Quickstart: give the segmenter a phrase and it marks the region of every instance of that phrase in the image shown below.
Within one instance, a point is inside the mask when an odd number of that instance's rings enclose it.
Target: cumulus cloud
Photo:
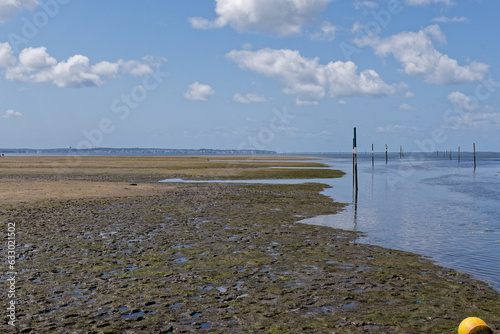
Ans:
[[[11,118],[21,117],[24,116],[20,112],[12,110],[7,110],[3,116],[1,117],[4,118],[8,119]]]
[[[444,23],[454,23],[469,22],[469,20],[468,18],[463,16],[459,17],[452,17],[452,18],[444,16],[440,16],[442,17],[433,18],[432,20],[433,22]]]
[[[309,59],[301,56],[298,51],[283,49],[278,50],[266,48],[258,51],[242,50],[244,51],[233,50],[225,56],[236,63],[240,68],[252,71],[280,81],[284,93],[296,95],[298,104],[313,103],[328,97],[368,96],[389,95],[395,93],[395,88],[383,81],[374,70],[365,70],[358,74],[356,65],[352,62],[344,62],[340,61],[330,62],[326,65],[320,64],[318,58]]]
[[[474,100],[462,93],[458,91],[454,91],[456,92],[453,92],[448,95],[448,99],[452,105],[456,106],[463,110],[468,111],[472,111],[477,110],[478,106],[478,103],[474,101]]]
[[[137,76],[141,76],[149,74],[153,72],[152,66],[157,65],[165,59],[159,60],[150,57],[146,57],[140,60],[125,60],[121,59],[114,63],[113,62],[103,61],[96,64],[91,64],[88,57],[81,55],[74,55],[63,61],[57,61],[54,57],[50,56],[45,47],[39,47],[35,48],[31,47],[23,49],[19,54],[18,60],[14,55],[11,47],[9,43],[0,43],[0,67],[6,67],[5,78],[11,81],[36,83],[51,82],[59,87],[89,87],[98,86],[103,83],[102,77],[115,77],[121,73],[127,73]]]
[[[485,77],[489,70],[489,65],[482,63],[473,61],[467,65],[459,65],[457,61],[442,53],[436,50],[433,41],[446,42],[445,36],[438,25],[432,25],[415,32],[404,32],[385,38],[381,38],[377,36],[371,36],[354,40],[358,46],[369,46],[373,48],[376,54],[384,57],[391,53],[403,66],[402,70],[408,75],[416,77],[422,77],[426,82],[441,85],[447,85],[473,82],[481,79]]]
[[[14,16],[17,12],[22,10],[25,8],[32,9],[36,8],[39,4],[39,0],[0,0],[0,23],[6,22]]]
[[[153,71],[151,65],[156,62],[152,57],[143,57],[142,60],[124,60],[120,59],[117,63],[119,66],[121,72],[128,73],[135,76],[144,76],[152,73]]]
[[[27,72],[38,71],[46,69],[57,65],[57,60],[48,54],[45,47],[41,47],[35,48],[29,47],[21,51],[19,55],[19,65],[24,68]]]
[[[468,96],[458,91],[454,91],[448,95],[448,99],[454,108],[455,109],[448,111],[451,113],[446,116],[451,122],[443,126],[443,128],[451,128],[455,130],[462,128],[469,128],[483,130],[490,130],[494,129],[496,130],[500,128],[500,113],[496,112],[497,108],[495,106],[481,105],[479,100],[475,97]]]
[[[413,111],[417,109],[413,106],[407,103],[403,103],[399,105],[398,109],[402,111]]]
[[[189,20],[193,28],[204,29],[220,28],[228,25],[239,31],[256,30],[260,32],[282,35],[291,35],[300,33],[303,26],[314,22],[320,12],[324,11],[329,3],[334,0],[241,0],[236,1],[232,0],[216,0],[216,6],[215,11],[218,16],[214,21],[199,17],[191,18]]]
[[[234,101],[241,103],[249,104],[250,103],[256,103],[267,102],[269,99],[261,95],[252,93],[249,93],[245,95],[244,96],[238,93],[237,92],[234,96]]]
[[[215,92],[210,85],[204,84],[202,84],[196,81],[188,87],[188,90],[186,91],[184,95],[186,99],[200,101],[207,101],[209,97],[215,94]]]
[[[107,61],[103,61],[91,66],[91,71],[96,74],[105,76],[114,77],[118,75],[120,71],[120,65],[117,63],[112,63]]]
[[[13,53],[12,46],[8,43],[0,43],[0,67],[6,67],[11,66],[15,64],[17,60]]]

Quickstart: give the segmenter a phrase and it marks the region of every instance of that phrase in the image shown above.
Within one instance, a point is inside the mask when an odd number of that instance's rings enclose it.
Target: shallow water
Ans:
[[[352,158],[348,155],[339,155],[322,162],[347,173],[344,177],[335,179],[282,180],[235,180],[215,182],[248,183],[292,183],[316,182],[328,184],[333,187],[322,192],[337,201],[351,204],[343,211],[334,215],[320,216],[300,221],[308,224],[329,226],[342,229],[360,231],[365,233],[359,242],[413,252],[429,257],[438,264],[464,272],[493,286],[496,290],[500,291],[500,157],[496,155],[483,155],[478,158],[477,167],[474,171],[472,157],[464,153],[459,164],[455,155],[451,159],[443,157],[414,155],[400,159],[398,155],[391,155],[386,165],[384,155],[377,154],[374,167],[372,167],[371,154],[358,156],[358,188],[357,197],[353,191]],[[176,179],[163,182],[184,182]]]
[[[334,187],[323,192],[337,201],[350,203],[346,210],[336,215],[321,216],[308,219],[301,222],[364,232],[365,236],[359,240],[365,243],[414,252],[430,257],[438,264],[471,274],[475,277],[487,282],[500,292],[500,160],[496,157],[483,157],[478,160],[478,167],[474,171],[472,157],[464,157],[459,164],[455,155],[452,160],[442,157],[426,156],[425,158],[417,156],[400,159],[393,156],[386,166],[385,159],[378,160],[372,168],[371,155],[358,158],[358,182],[359,188],[357,198],[353,192],[352,158],[338,158],[327,161],[332,167],[343,170],[349,174],[339,179],[334,179],[327,182]]]

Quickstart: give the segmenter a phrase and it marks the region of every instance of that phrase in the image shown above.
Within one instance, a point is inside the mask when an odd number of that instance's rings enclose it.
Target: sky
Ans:
[[[353,127],[357,128],[358,151],[384,151],[386,143],[390,151],[398,151],[401,145],[407,152],[454,150],[471,151],[473,141],[479,151],[500,151],[500,45],[498,41],[500,2],[492,0],[398,0],[379,1],[309,0],[106,0],[0,0],[0,148],[63,148],[126,147],[242,149],[260,149],[281,152],[348,152],[352,150]]]

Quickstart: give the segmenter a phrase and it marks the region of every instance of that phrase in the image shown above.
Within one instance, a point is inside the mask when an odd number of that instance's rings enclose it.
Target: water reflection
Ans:
[[[463,154],[461,163],[447,159],[433,159],[413,161],[395,159],[389,163],[372,166],[370,158],[359,161],[359,190],[356,194],[348,177],[333,180],[331,189],[326,189],[324,193],[339,202],[353,203],[340,214],[316,217],[301,222],[364,232],[366,236],[359,241],[367,243],[414,252],[431,257],[439,264],[472,274],[476,277],[493,285],[495,289],[500,290],[500,212],[498,205],[500,198],[500,182],[499,178],[500,164],[498,160],[478,162],[478,168],[474,171],[472,163],[464,161]],[[350,170],[350,162],[348,158],[331,160],[329,164],[338,169]]]

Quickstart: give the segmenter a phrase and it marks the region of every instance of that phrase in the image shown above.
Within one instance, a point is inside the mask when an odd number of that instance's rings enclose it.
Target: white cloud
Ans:
[[[412,111],[416,110],[416,108],[407,103],[403,103],[399,105],[398,109],[402,111]]]
[[[0,67],[6,67],[5,78],[11,81],[39,83],[46,82],[51,82],[59,87],[87,87],[98,86],[103,83],[102,77],[115,77],[121,73],[127,73],[137,76],[143,76],[152,73],[152,66],[166,60],[162,59],[158,60],[150,57],[145,57],[141,60],[119,60],[115,63],[104,61],[91,65],[88,57],[81,55],[75,55],[64,61],[59,62],[53,57],[49,55],[45,47],[31,48],[33,47],[25,48],[20,52],[18,61],[13,54],[12,49],[9,43],[0,43]]]
[[[299,52],[286,49],[264,49],[257,51],[251,51],[245,50],[241,51],[233,50],[226,55],[231,60],[238,64],[240,68],[249,70],[280,81],[284,93],[297,95],[297,102],[302,104],[306,102],[313,103],[328,97],[368,96],[389,95],[395,93],[396,88],[385,83],[374,70],[366,70],[358,74],[356,65],[352,62],[344,62],[340,61],[330,62],[326,65],[320,64],[318,58],[309,59],[301,56]]]
[[[325,21],[319,27],[320,31],[311,34],[311,39],[316,40],[320,40],[331,41],[335,39],[335,34],[337,29],[334,25],[329,22]]]
[[[120,67],[119,64],[115,63],[111,63],[107,61],[103,61],[101,62],[91,66],[91,71],[96,74],[105,76],[114,77],[118,75],[120,71]]]
[[[426,5],[433,3],[441,3],[449,6],[454,5],[454,2],[450,0],[405,0],[405,4],[413,6],[417,6]]]
[[[469,112],[463,114],[460,119],[460,123],[465,127],[468,127],[480,129],[484,129],[499,128],[500,126],[500,114],[491,112],[479,113],[473,113]]]
[[[384,57],[391,53],[397,61],[401,62],[403,66],[402,70],[408,75],[416,77],[422,77],[426,82],[441,85],[447,85],[473,82],[481,79],[485,77],[489,70],[489,65],[475,61],[463,66],[459,65],[457,61],[438,51],[434,48],[433,40],[440,42],[446,42],[445,36],[438,25],[432,25],[415,32],[404,32],[385,38],[381,38],[377,36],[371,36],[354,40],[358,46],[369,46],[373,48],[376,54]]]
[[[301,106],[305,106],[318,105],[318,102],[316,101],[312,101],[302,100],[299,98],[297,98],[296,101],[296,105]]]
[[[437,17],[432,19],[433,22],[444,23],[454,23],[469,22],[469,20],[468,18],[463,16],[459,17],[452,17],[452,18],[444,16],[440,16],[442,17]]]
[[[185,93],[184,95],[186,99],[192,100],[203,101],[207,101],[209,97],[215,94],[215,93],[211,86],[210,85],[202,84],[196,81],[188,87],[188,89]]]
[[[60,87],[88,87],[101,85],[102,82],[99,76],[91,71],[88,58],[81,55],[76,55],[71,57],[66,61],[59,62],[49,67],[41,68],[37,71],[30,67],[25,67],[21,60],[17,67],[8,68],[6,74],[6,79],[13,81],[38,83],[47,82],[51,82]],[[44,62],[42,60],[33,58],[31,63],[35,64]],[[37,53],[42,57],[47,56],[41,52]]]
[[[1,117],[7,119],[16,117],[20,117],[24,116],[20,112],[12,110],[7,110],[3,116]]]
[[[362,23],[356,22],[355,22],[352,27],[351,29],[351,33],[356,34],[356,33],[364,28],[364,25]]]
[[[414,132],[418,131],[418,127],[410,127],[402,125],[388,125],[384,127],[380,126],[376,128],[376,132],[381,133],[397,133],[401,134],[410,132]]]
[[[19,11],[25,8],[32,9],[36,8],[39,4],[38,0],[0,0],[0,23],[6,22],[10,19]]]
[[[216,0],[216,6],[215,11],[218,16],[215,20],[211,21],[204,18],[190,18],[189,20],[193,28],[204,29],[220,28],[228,25],[239,31],[256,30],[260,32],[282,35],[291,35],[300,33],[303,26],[314,22],[320,12],[324,11],[329,3],[334,0],[227,0]]]
[[[237,92],[234,96],[234,101],[247,104],[252,103],[257,103],[266,102],[270,100],[264,96],[258,94],[250,93],[249,93],[245,95],[244,96],[238,93]]]
[[[47,68],[55,66],[57,64],[57,60],[49,55],[44,47],[34,48],[30,47],[23,49],[19,55],[19,66],[23,67],[27,72],[43,70]]]
[[[357,0],[353,2],[353,4],[355,9],[373,9],[378,8],[379,4],[373,1],[363,1]]]
[[[11,45],[8,43],[0,43],[0,67],[6,67],[14,65],[17,61],[16,57],[13,55],[13,51]]]
[[[473,100],[469,97],[462,93],[457,91],[456,91],[454,92],[453,92],[448,95],[448,99],[452,105],[456,106],[463,110],[468,111],[473,111],[478,109],[479,105]]]
[[[121,59],[117,62],[120,68],[120,72],[129,73],[134,76],[144,76],[152,73],[153,71],[150,65],[154,60],[150,57],[143,57],[142,61],[136,60],[125,60]]]

